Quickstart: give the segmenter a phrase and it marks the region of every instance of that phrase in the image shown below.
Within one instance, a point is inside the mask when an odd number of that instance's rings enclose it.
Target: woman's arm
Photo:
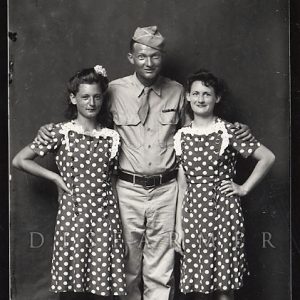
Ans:
[[[118,196],[117,192],[116,183],[118,178],[116,174],[112,174],[111,176],[112,188],[113,195],[118,202]]]
[[[12,164],[14,167],[33,175],[47,179],[55,183],[58,187],[60,189],[70,194],[71,194],[71,192],[67,187],[62,178],[58,174],[43,167],[36,163],[34,160],[37,156],[37,154],[28,146],[26,146],[15,156],[12,162]]]
[[[182,206],[183,200],[187,186],[186,179],[182,166],[180,166],[178,172],[177,178],[178,186],[178,193],[176,211],[176,217],[175,234],[176,232],[175,241],[175,250],[180,253],[182,254],[183,246],[183,240],[182,219]]]
[[[222,181],[220,189],[222,192],[227,194],[227,196],[235,195],[244,196],[248,194],[264,177],[268,172],[275,160],[275,156],[269,149],[262,145],[253,152],[252,156],[258,161],[250,176],[248,178],[241,186],[231,181],[226,180]]]

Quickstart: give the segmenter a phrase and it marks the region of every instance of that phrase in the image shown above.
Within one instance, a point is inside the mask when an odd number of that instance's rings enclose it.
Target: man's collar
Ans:
[[[144,85],[139,81],[137,77],[136,72],[132,75],[134,85],[138,88],[137,89],[138,95],[136,96],[141,97],[139,96],[143,93],[144,87]],[[161,95],[161,77],[160,75],[153,85],[150,86],[155,93],[160,97]]]

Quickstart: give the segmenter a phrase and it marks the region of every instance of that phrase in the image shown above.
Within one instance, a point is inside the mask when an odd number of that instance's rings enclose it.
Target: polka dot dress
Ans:
[[[174,144],[177,157],[184,170],[187,182],[187,188],[183,202],[182,215],[182,225],[184,232],[184,240],[185,250],[181,262],[180,288],[183,293],[197,292],[210,293],[216,290],[226,291],[240,288],[243,283],[243,276],[246,271],[246,262],[244,248],[244,231],[243,218],[239,196],[226,196],[219,191],[221,180],[232,180],[235,173],[235,165],[238,152],[246,158],[261,145],[257,141],[251,142],[243,142],[235,137],[235,126],[218,118],[215,123],[208,131],[204,131],[190,127],[183,128],[176,133]]]
[[[124,246],[122,236],[122,230],[118,205],[112,191],[110,176],[117,164],[119,141],[119,135],[114,131],[106,128],[95,130],[91,133],[84,133],[82,127],[72,122],[57,124],[53,131],[53,141],[46,146],[32,142],[31,147],[38,155],[42,156],[51,151],[55,153],[56,164],[63,179],[69,189],[73,192],[73,196],[63,193],[59,199],[59,207],[54,239],[54,246],[51,273],[52,277],[51,292],[64,292],[68,291],[79,292],[88,292],[104,296],[125,294],[125,281],[123,257],[124,253]]]

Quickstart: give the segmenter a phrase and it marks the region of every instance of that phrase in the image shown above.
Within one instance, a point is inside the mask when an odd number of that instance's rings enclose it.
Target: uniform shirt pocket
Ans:
[[[177,108],[169,107],[165,107],[165,108],[161,110],[159,118],[159,141],[160,145],[162,148],[171,147],[173,146],[173,137],[176,131],[177,125],[179,121],[179,114],[177,110]]]
[[[136,149],[141,147],[142,145],[142,136],[143,138],[142,131],[142,127],[141,122],[137,113],[120,113],[112,110],[114,124],[116,125],[116,128],[121,137],[123,143],[127,146],[131,148],[135,148]]]

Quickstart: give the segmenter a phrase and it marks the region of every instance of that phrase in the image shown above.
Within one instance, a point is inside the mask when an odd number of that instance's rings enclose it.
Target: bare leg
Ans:
[[[190,299],[195,300],[210,300],[214,299],[211,297],[214,295],[210,294],[206,294],[195,292],[197,293],[193,293],[193,297]]]
[[[232,291],[227,291],[229,292],[223,291],[217,291],[215,294],[213,299],[216,300],[234,300],[234,292]]]
[[[96,295],[91,293],[75,292],[63,292],[65,293],[60,293],[60,295],[59,299],[62,300],[66,299],[67,300],[112,300],[114,296],[104,296]]]

